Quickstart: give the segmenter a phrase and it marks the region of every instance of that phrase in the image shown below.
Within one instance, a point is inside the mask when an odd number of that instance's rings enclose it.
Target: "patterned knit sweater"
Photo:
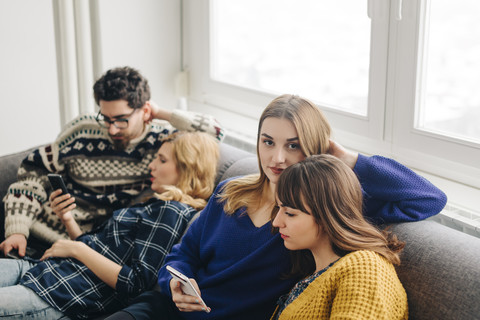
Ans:
[[[383,257],[372,251],[357,251],[344,256],[331,267],[317,278],[291,303],[280,314],[279,319],[353,319],[357,320],[368,319],[383,319],[387,320],[400,319],[408,319],[408,312],[407,295],[397,276],[394,266]]]
[[[5,238],[17,232],[27,237],[31,234],[47,242],[53,242],[60,238],[66,237],[64,226],[50,208],[48,199],[51,189],[46,174],[53,172],[62,174],[69,192],[75,197],[77,206],[72,212],[83,232],[89,231],[95,226],[109,218],[114,210],[128,206],[144,190],[151,185],[148,166],[161,144],[161,140],[175,130],[204,131],[222,140],[224,136],[224,129],[211,116],[178,110],[174,110],[170,122],[155,120],[146,125],[142,135],[132,140],[125,150],[115,150],[107,129],[101,128],[96,121],[94,114],[82,115],[67,124],[54,142],[35,150],[24,159],[18,171],[18,180],[10,186],[3,200],[5,204]]]

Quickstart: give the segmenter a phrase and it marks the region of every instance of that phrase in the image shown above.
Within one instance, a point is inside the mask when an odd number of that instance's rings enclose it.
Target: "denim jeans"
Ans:
[[[23,275],[36,264],[27,260],[5,259],[0,259],[0,319],[70,319],[61,312],[51,306],[36,294],[33,290],[18,284]]]

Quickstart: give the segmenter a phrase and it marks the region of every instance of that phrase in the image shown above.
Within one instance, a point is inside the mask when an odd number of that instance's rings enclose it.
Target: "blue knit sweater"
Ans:
[[[273,312],[278,297],[288,292],[298,279],[285,279],[280,276],[290,270],[290,257],[280,237],[271,233],[272,226],[270,222],[259,228],[254,226],[243,208],[231,216],[226,215],[216,196],[226,182],[222,182],[219,186],[200,216],[191,226],[180,244],[175,246],[166,259],[165,265],[170,265],[197,281],[203,299],[212,310],[209,314],[203,312],[181,313],[185,319],[268,319]],[[446,195],[425,179],[393,160],[377,156],[367,157],[360,155],[356,165],[355,170],[361,182],[365,198],[365,215],[374,222],[381,223],[421,220],[438,213],[445,206]],[[163,266],[159,273],[159,283],[162,292],[171,295],[169,284],[171,277]]]

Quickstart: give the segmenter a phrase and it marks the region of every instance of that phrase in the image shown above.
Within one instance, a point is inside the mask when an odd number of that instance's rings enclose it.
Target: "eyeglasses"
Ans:
[[[111,120],[103,115],[100,110],[96,117],[96,120],[100,126],[104,128],[108,128],[113,124],[116,128],[120,129],[124,129],[128,128],[129,120],[129,118],[139,109],[134,109],[131,113],[124,118],[116,119],[115,120]]]

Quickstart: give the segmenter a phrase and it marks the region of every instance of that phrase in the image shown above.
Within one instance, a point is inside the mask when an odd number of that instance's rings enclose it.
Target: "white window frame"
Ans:
[[[423,15],[430,0],[369,0],[369,15],[372,19],[372,34],[370,79],[368,105],[368,118],[320,106],[334,128],[334,138],[345,146],[366,154],[379,154],[396,159],[406,165],[423,173],[443,189],[455,190],[468,188],[470,195],[480,195],[480,146],[466,142],[415,129],[413,124],[415,119],[415,107],[419,102],[419,92],[422,88],[422,83],[416,79],[420,71],[422,55],[418,43],[424,28]],[[215,81],[210,78],[209,58],[211,45],[210,24],[211,5],[209,0],[184,0],[184,68],[190,72],[189,108],[213,114],[233,132],[240,132],[254,141],[259,117],[263,109],[275,96],[269,93],[240,87]],[[472,208],[478,209],[478,201],[468,198]],[[458,182],[460,187],[448,185],[449,181]]]

